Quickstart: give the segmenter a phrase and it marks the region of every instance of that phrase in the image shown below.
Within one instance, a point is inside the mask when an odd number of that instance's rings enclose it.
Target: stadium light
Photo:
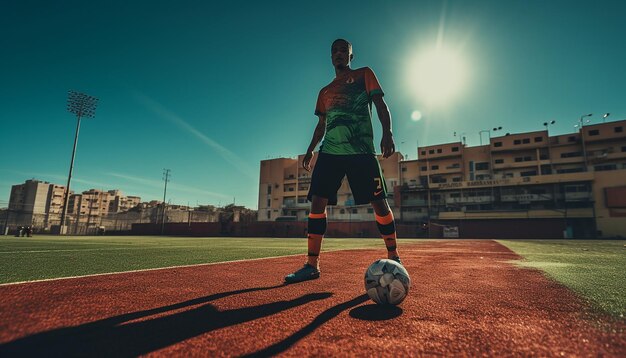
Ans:
[[[81,119],[82,117],[91,118],[95,118],[95,112],[98,102],[98,98],[83,93],[72,91],[68,92],[67,110],[71,113],[75,114],[77,118],[77,125],[75,135],[73,148],[70,165],[67,184],[65,191],[64,205],[63,205],[60,224],[60,234],[65,234],[67,229],[66,222],[65,222],[69,200],[71,179],[73,171],[74,162]]]
[[[603,116],[603,123],[604,123],[606,119],[606,118],[611,114],[607,112],[607,114],[606,112]]]

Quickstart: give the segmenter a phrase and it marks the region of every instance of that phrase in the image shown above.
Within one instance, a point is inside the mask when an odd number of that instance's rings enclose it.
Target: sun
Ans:
[[[410,86],[417,96],[420,101],[432,106],[439,106],[448,104],[461,93],[466,83],[467,77],[467,70],[466,65],[461,56],[456,52],[441,46],[432,50],[420,53],[416,55],[409,65],[407,78]]]

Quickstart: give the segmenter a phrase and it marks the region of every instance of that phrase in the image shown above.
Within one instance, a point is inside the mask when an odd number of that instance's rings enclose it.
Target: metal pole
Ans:
[[[66,234],[66,222],[65,222],[68,204],[69,200],[71,179],[73,171],[74,162],[76,149],[77,147],[77,142],[79,133],[81,118],[80,112],[77,116],[77,125],[75,135],[71,160],[66,188],[65,193],[64,203],[62,211],[60,227],[60,234]]]
[[[161,235],[165,234],[164,233],[164,228],[166,217],[166,200],[167,184],[169,180],[170,171],[172,171],[169,169],[164,169],[164,180],[165,184],[164,188],[163,207],[162,214]]]

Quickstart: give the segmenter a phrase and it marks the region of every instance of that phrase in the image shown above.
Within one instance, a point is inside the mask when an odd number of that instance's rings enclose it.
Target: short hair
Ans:
[[[349,51],[352,52],[352,44],[347,40],[340,38],[338,39],[336,39],[331,45],[331,49],[335,44],[339,42],[343,42],[347,44],[348,46]]]

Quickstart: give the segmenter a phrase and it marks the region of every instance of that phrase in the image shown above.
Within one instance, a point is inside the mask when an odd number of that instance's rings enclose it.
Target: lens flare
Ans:
[[[413,61],[409,64],[408,75],[409,84],[411,88],[415,93],[420,101],[432,106],[441,106],[449,103],[462,92],[467,80],[467,69],[463,60],[459,54],[454,51],[443,47],[439,47],[431,51],[418,54]]]

